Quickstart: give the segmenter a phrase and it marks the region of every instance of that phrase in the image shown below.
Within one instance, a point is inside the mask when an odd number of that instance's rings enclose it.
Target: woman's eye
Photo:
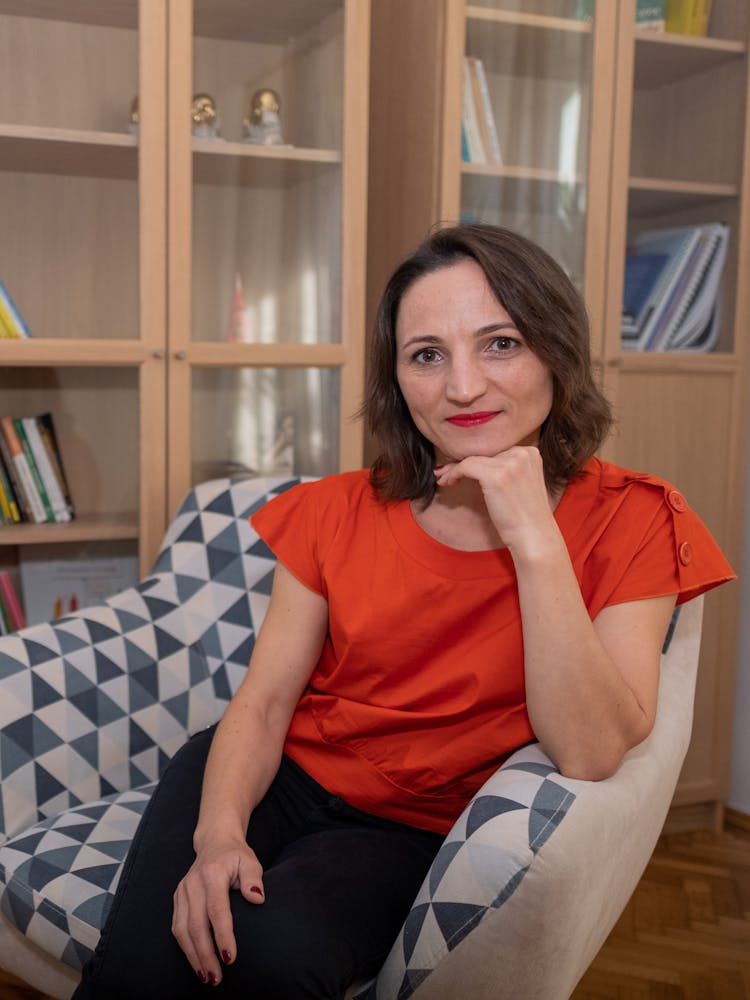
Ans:
[[[440,356],[438,351],[433,348],[424,348],[417,352],[414,356],[415,361],[420,364],[431,364],[439,360]]]
[[[490,344],[491,350],[503,353],[510,351],[518,345],[518,341],[511,337],[505,336],[493,338]]]

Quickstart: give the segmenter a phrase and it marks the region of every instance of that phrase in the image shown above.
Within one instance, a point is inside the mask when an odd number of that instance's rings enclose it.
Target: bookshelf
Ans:
[[[0,411],[17,415],[53,411],[78,516],[73,523],[0,527],[0,564],[14,566],[20,546],[53,543],[62,555],[85,541],[97,554],[124,540],[148,570],[171,514],[190,485],[209,475],[267,470],[256,459],[271,450],[268,437],[291,412],[295,427],[295,472],[318,474],[361,465],[361,431],[348,417],[360,403],[363,369],[369,0],[58,0],[0,0],[1,81],[6,99],[0,118],[0,200],[6,237],[0,250],[0,272],[32,330],[32,339],[0,342]],[[274,87],[280,95],[285,146],[255,146],[244,141],[242,122],[255,88]],[[218,104],[221,140],[191,135],[190,103],[196,91],[210,92]],[[228,340],[235,275],[242,275],[248,342]],[[140,118],[137,133],[129,128],[131,100],[138,96]]]
[[[434,225],[471,217],[517,228],[551,250],[584,292],[592,323],[592,354],[619,421],[603,455],[626,466],[654,471],[677,483],[714,532],[735,566],[740,566],[748,404],[748,357],[742,335],[750,319],[749,291],[740,276],[750,274],[750,159],[748,155],[748,5],[730,0],[715,0],[707,37],[690,37],[635,29],[635,0],[596,0],[593,19],[580,21],[577,0],[413,0],[408,16],[396,0],[382,0],[373,11],[371,88],[380,98],[371,118],[370,215],[379,222],[369,232],[368,316],[372,319],[380,288],[395,262]],[[621,349],[620,326],[626,246],[643,229],[724,221],[730,226],[718,344],[709,354],[626,352]],[[732,584],[707,600],[694,736],[677,793],[672,824],[716,824],[726,792],[731,738],[725,722],[731,715],[736,652],[738,588]],[[465,55],[481,57],[487,73],[505,165],[467,164],[461,158],[462,66]]]

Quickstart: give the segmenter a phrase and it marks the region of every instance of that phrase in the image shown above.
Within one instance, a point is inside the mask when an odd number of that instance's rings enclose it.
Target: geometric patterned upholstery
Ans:
[[[89,804],[73,808],[56,817],[44,820],[7,842],[0,850],[0,873],[5,889],[0,904],[3,914],[28,938],[45,952],[76,969],[81,969],[94,950],[110,908],[130,844],[155,785],[151,783],[139,789],[119,793]]]
[[[122,861],[115,856],[125,850],[151,788],[169,759],[191,734],[217,721],[246,671],[257,630],[267,607],[274,565],[273,555],[250,527],[248,517],[267,500],[301,480],[275,479],[211,480],[190,491],[171,524],[150,576],[137,586],[53,622],[32,626],[0,639],[0,846],[0,911],[48,952],[76,968],[97,940]],[[75,876],[76,889],[58,893],[67,866],[80,865],[85,874]],[[121,826],[120,835],[110,835],[110,824]]]
[[[561,777],[536,743],[518,750],[478,791],[446,838],[414,902],[400,934],[376,980],[355,996],[359,1000],[407,1000],[446,956],[483,922],[484,917],[500,908],[518,888],[538,852],[562,822],[576,798],[576,783]]]

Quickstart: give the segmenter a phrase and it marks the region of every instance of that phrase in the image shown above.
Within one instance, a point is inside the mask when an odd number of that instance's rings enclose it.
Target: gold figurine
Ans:
[[[131,101],[129,117],[128,132],[134,135],[138,135],[140,122],[139,103],[138,95],[135,95]]]
[[[284,145],[280,119],[280,100],[278,94],[270,88],[263,88],[255,92],[252,96],[248,115],[243,120],[243,126],[245,141],[256,144],[265,145]]]
[[[204,93],[196,93],[192,99],[190,112],[192,123],[192,134],[199,138],[218,138],[220,123],[216,103],[211,95]]]

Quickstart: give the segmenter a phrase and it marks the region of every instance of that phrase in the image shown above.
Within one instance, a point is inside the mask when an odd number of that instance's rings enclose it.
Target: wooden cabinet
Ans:
[[[121,0],[0,0],[0,73],[5,101],[0,117],[0,203],[3,221],[0,278],[11,289],[33,332],[29,341],[0,340],[0,411],[22,417],[50,409],[55,418],[78,516],[72,524],[0,527],[0,553],[3,564],[16,562],[20,545],[55,544],[61,556],[125,541],[148,569],[169,516],[190,484],[209,475],[285,470],[315,474],[361,465],[361,432],[347,417],[360,405],[363,364],[369,3],[362,0]],[[253,92],[266,87],[279,93],[283,146],[247,143],[243,124]],[[198,91],[213,96],[221,124],[215,139],[192,134],[191,100]],[[136,130],[129,123],[134,97],[141,119]]]
[[[409,0],[408,10],[397,0],[382,0],[373,8],[371,88],[379,99],[373,103],[369,199],[372,225],[369,234],[368,314],[372,318],[381,287],[397,259],[436,225],[472,218],[514,227],[542,244],[559,260],[585,295],[592,323],[592,352],[616,411],[617,427],[604,450],[604,456],[627,466],[655,471],[678,484],[715,534],[736,567],[740,562],[747,413],[747,359],[743,338],[750,317],[747,286],[750,243],[748,135],[748,11],[736,0],[715,0],[707,37],[697,38],[635,29],[635,0],[597,0],[590,20],[582,20],[578,0]],[[641,229],[712,221],[729,223],[730,241],[723,282],[720,335],[716,349],[707,354],[626,352],[621,349],[620,328],[626,246]],[[731,585],[708,597],[694,736],[675,802],[674,822],[715,822],[726,792],[737,623],[738,587]],[[464,163],[460,146],[464,56],[483,60],[502,152],[502,164]]]

